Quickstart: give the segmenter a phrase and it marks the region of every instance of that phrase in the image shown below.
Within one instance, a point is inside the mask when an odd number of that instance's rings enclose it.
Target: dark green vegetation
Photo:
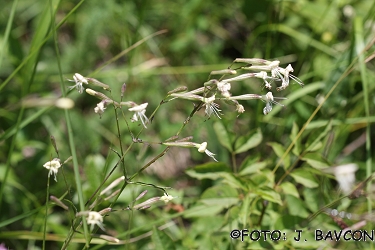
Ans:
[[[374,64],[375,4],[371,1],[328,0],[306,1],[204,1],[200,0],[150,1],[91,0],[87,1],[38,1],[16,0],[1,2],[0,31],[0,242],[11,249],[60,249],[68,238],[68,249],[83,249],[90,240],[90,249],[124,249],[124,245],[116,246],[97,238],[99,234],[111,235],[126,243],[126,249],[281,249],[310,248],[367,249],[374,244],[367,241],[314,241],[314,230],[339,230],[338,220],[324,213],[325,206],[342,211],[363,215],[373,211],[373,189],[370,180],[350,199],[341,192],[333,174],[327,168],[348,163],[357,163],[356,184],[366,180],[373,173],[374,141]],[[280,93],[273,89],[274,96],[289,98],[280,101],[285,107],[276,106],[267,116],[263,116],[264,103],[258,100],[240,101],[246,111],[238,117],[234,107],[221,101],[222,119],[205,117],[202,108],[181,131],[179,138],[193,136],[193,141],[199,143],[206,141],[219,163],[193,149],[171,148],[163,157],[157,158],[167,147],[157,144],[175,135],[194,108],[192,101],[176,99],[158,106],[170,90],[185,85],[190,91],[204,85],[211,71],[227,68],[235,58],[279,59],[283,67],[292,64],[296,75],[305,83],[304,89],[294,82]],[[129,122],[133,114],[126,108],[115,110],[110,104],[101,119],[93,111],[99,101],[94,96],[67,90],[74,73],[97,79],[111,87],[111,92],[92,86],[85,86],[102,92],[117,101],[121,99],[121,85],[127,83],[123,100],[149,104],[146,113],[148,117],[157,109],[151,124],[142,130],[142,124]],[[90,204],[107,185],[126,173],[127,177],[136,175],[119,196],[98,204],[93,210],[98,211],[109,206],[116,210],[104,218],[105,231],[95,228],[93,240],[87,237],[91,226],[80,226],[81,218],[75,216],[77,212],[90,209],[84,204],[92,197]],[[273,241],[230,240],[230,232],[234,229],[280,230],[287,240]],[[173,187],[167,192],[178,197],[167,204],[159,202],[144,210],[123,211],[144,189],[149,191],[138,203],[164,193],[156,187]],[[232,93],[238,95],[250,93],[263,95],[267,93],[260,78],[232,83]],[[48,172],[42,165],[58,156],[49,136],[54,136],[62,162],[72,155],[72,160],[59,169],[56,182],[50,177],[47,190]],[[75,102],[74,109],[63,110],[52,104],[65,94]],[[65,211],[50,200],[46,202],[48,195],[59,197],[70,210]],[[370,231],[375,228],[369,215],[358,229]],[[306,241],[297,242],[293,239],[300,228]],[[359,221],[344,218],[345,225],[350,226]],[[104,184],[104,179],[116,165],[117,167]],[[140,171],[154,160],[154,165]]]

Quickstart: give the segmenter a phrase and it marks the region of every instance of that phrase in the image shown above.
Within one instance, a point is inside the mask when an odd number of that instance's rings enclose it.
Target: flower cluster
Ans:
[[[240,68],[241,70],[256,71],[260,72],[246,73],[233,77],[219,80],[213,79],[205,83],[203,87],[187,92],[174,92],[169,95],[174,99],[177,98],[195,101],[200,101],[205,109],[205,114],[209,117],[213,114],[221,119],[220,107],[217,101],[222,100],[232,102],[236,107],[236,111],[241,114],[245,111],[243,106],[237,102],[240,100],[244,100],[259,99],[266,103],[263,113],[266,115],[272,111],[272,104],[283,105],[275,101],[275,99],[287,99],[280,97],[274,97],[270,90],[266,95],[250,94],[245,94],[234,97],[231,92],[231,83],[245,80],[249,78],[257,78],[262,79],[267,89],[272,90],[272,84],[275,82],[281,82],[281,86],[277,87],[276,90],[279,91],[286,89],[289,85],[291,79],[297,82],[302,88],[303,84],[302,81],[290,73],[294,71],[294,70],[290,64],[285,68],[279,67],[280,61],[271,61],[255,58],[251,59],[239,58],[233,61],[236,63],[245,63],[248,65]],[[226,69],[228,70],[213,71],[210,75],[221,74],[226,74],[233,75],[237,74],[237,71],[232,69]],[[266,73],[270,71],[270,75]]]
[[[254,58],[238,58],[233,61],[236,63],[245,63],[251,66],[241,67],[241,69],[249,70],[254,71],[261,71],[253,76],[248,77],[255,77],[263,79],[265,83],[265,87],[271,90],[272,86],[271,84],[275,81],[281,81],[281,86],[277,88],[277,92],[286,89],[289,85],[290,79],[295,80],[302,88],[304,84],[299,78],[289,73],[294,71],[294,70],[290,63],[286,68],[279,67],[280,61],[277,60],[273,61],[269,61],[264,59]],[[271,76],[267,76],[267,72],[271,72]]]
[[[233,63],[244,63],[247,65],[238,68],[242,70],[255,71],[250,73],[244,73],[234,77],[224,79],[220,78],[219,80],[213,79],[205,83],[203,87],[191,91],[185,92],[186,88],[182,88],[176,91],[172,91],[168,93],[172,100],[177,98],[201,102],[201,107],[205,107],[205,114],[210,118],[212,114],[221,119],[222,111],[217,101],[222,100],[232,102],[236,107],[236,111],[240,114],[246,111],[244,108],[237,100],[241,100],[259,99],[266,103],[266,105],[262,112],[266,115],[272,111],[272,104],[282,105],[274,100],[277,99],[286,99],[281,97],[274,97],[271,91],[273,82],[281,82],[281,86],[275,88],[279,91],[286,89],[289,85],[291,79],[298,83],[302,87],[304,84],[300,79],[291,74],[294,70],[290,64],[284,68],[280,67],[280,61],[272,61],[256,58],[236,58]],[[140,121],[145,128],[149,120],[145,114],[148,103],[138,104],[132,101],[122,102],[117,102],[100,92],[95,91],[91,89],[86,89],[87,93],[101,99],[94,110],[101,118],[108,104],[112,104],[116,107],[128,106],[128,111],[134,112],[131,122]],[[266,95],[246,94],[235,96],[230,92],[232,83],[248,79],[249,78],[258,78],[263,80],[266,89],[270,90]],[[80,94],[83,92],[83,84],[87,85],[90,83],[94,85],[99,86],[106,90],[110,90],[109,86],[93,78],[84,77],[76,72],[71,80],[77,84],[68,88],[72,89],[76,88]],[[225,70],[212,71],[210,76],[219,74],[226,75],[234,75],[238,74],[236,70],[230,68]],[[124,84],[121,89],[121,100],[127,86]]]
[[[113,100],[113,99],[102,93],[89,88],[87,88],[86,91],[87,94],[94,96],[101,100],[94,109],[95,113],[99,114],[100,118],[101,118],[106,109],[109,104],[113,104],[116,107],[120,107],[125,106],[129,107],[128,111],[135,112],[131,120],[133,122],[140,120],[143,126],[147,129],[146,125],[149,121],[145,114],[148,103],[145,103],[138,105],[134,102],[130,101],[124,102],[117,102]],[[94,85],[99,86],[106,90],[110,90],[109,86],[93,78],[85,77],[77,73],[75,73],[72,80],[68,80],[75,82],[75,86],[70,86],[69,89],[73,89],[76,88],[80,94],[84,91],[83,84],[88,84],[90,83]],[[126,90],[126,84],[124,84],[121,89],[121,98]]]

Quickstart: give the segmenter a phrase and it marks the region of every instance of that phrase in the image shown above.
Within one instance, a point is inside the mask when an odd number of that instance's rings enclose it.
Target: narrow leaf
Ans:
[[[301,168],[303,169],[297,169],[293,171],[290,175],[293,177],[296,182],[301,184],[309,188],[314,188],[319,186],[312,174],[305,169]]]
[[[155,227],[154,226],[152,233],[152,240],[154,244],[155,249],[165,250],[174,249],[175,249],[174,243],[170,237],[165,233],[164,232],[159,230]]]
[[[254,132],[249,134],[249,135],[241,137],[236,141],[235,146],[235,153],[238,154],[246,151],[259,145],[263,139],[261,131],[259,128]]]
[[[232,145],[228,132],[224,126],[221,122],[215,122],[213,126],[214,130],[221,145],[228,149],[231,153],[233,152],[233,148]]]
[[[272,147],[277,156],[281,158],[284,155],[285,151],[284,146],[278,143],[274,142],[271,142],[267,144]],[[291,156],[287,155],[283,158],[283,165],[286,170],[290,165],[290,157]]]
[[[280,186],[284,193],[290,195],[295,196],[293,197],[299,198],[299,194],[297,189],[294,184],[293,184],[289,182],[283,182]]]

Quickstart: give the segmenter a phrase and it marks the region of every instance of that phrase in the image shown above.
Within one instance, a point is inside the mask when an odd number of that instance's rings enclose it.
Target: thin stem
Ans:
[[[297,135],[291,143],[285,152],[280,158],[272,172],[272,174],[275,174],[277,170],[280,166],[283,160],[286,156],[291,150],[297,141],[302,135],[303,131],[304,132],[315,116],[322,107],[325,102],[330,96],[337,87],[342,81],[344,79],[352,72],[354,68],[354,64],[355,64],[358,58],[355,58],[351,64],[349,65],[345,71],[332,87],[325,97],[323,102],[320,103],[306,122]]]
[[[120,130],[118,114],[117,113],[117,109],[115,105],[113,105],[114,107],[114,111],[116,119],[116,124],[118,136],[119,141],[120,145],[121,156],[122,155],[124,155],[122,142],[121,138],[121,134]],[[124,158],[122,158],[121,164],[122,162],[123,171],[125,178],[125,180],[128,176],[127,171],[125,165]]]
[[[76,151],[73,132],[71,124],[70,114],[67,109],[64,109],[66,123],[68,130],[68,134],[69,144],[73,161],[73,166],[76,185],[78,195],[78,199],[80,211],[84,211],[85,207],[82,186],[81,179]],[[62,74],[61,63],[56,32],[59,26],[59,24],[56,28],[54,19],[55,15],[53,12],[52,0],[50,0],[51,15],[52,33],[54,39],[55,51],[57,58],[57,62],[59,71],[60,81],[60,87],[62,91],[64,98],[66,95],[65,88],[63,82],[64,82]],[[83,223],[84,234],[86,241],[86,246],[90,245],[89,244],[89,233],[86,220],[84,218],[82,219]],[[77,4],[74,10],[81,4],[84,2],[82,1]],[[69,241],[65,243],[69,244]]]
[[[128,180],[132,180],[133,179],[139,174],[142,172],[157,160],[163,156],[169,151],[170,147],[166,147],[160,154],[155,157],[139,170],[128,179]]]
[[[231,155],[231,159],[233,168],[233,172],[236,173],[237,173],[238,169],[237,171],[236,157],[234,156],[236,156],[235,152],[232,152]]]
[[[46,196],[45,213],[44,223],[43,236],[43,240],[42,249],[44,250],[45,248],[46,232],[47,225],[48,209],[49,194],[50,180],[50,175],[48,175],[47,184]]]
[[[364,54],[362,52],[366,49],[364,45],[364,40],[363,27],[362,29],[363,23],[362,18],[358,16],[355,20],[354,24],[355,30],[356,49],[359,59],[359,64],[361,76],[361,80],[364,94],[363,97],[365,113],[366,117],[370,117],[369,100],[369,92],[367,72],[366,67]],[[365,146],[366,150],[366,178],[370,177],[372,173],[372,165],[371,142],[371,124],[367,122],[366,127],[366,142]],[[371,213],[372,211],[372,201],[369,195],[367,202],[368,212]],[[371,192],[372,183],[371,178],[367,184],[367,192]]]

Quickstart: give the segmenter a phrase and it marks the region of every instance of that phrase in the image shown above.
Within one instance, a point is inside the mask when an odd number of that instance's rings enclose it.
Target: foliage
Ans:
[[[309,1],[200,1],[146,1],[83,1],[35,1],[15,0],[2,3],[0,46],[0,226],[0,242],[11,249],[58,249],[67,245],[69,249],[122,249],[125,243],[126,249],[218,249],[371,248],[370,241],[335,241],[314,239],[315,229],[325,232],[350,226],[369,232],[373,229],[372,198],[374,97],[370,94],[374,89],[374,28],[375,4],[371,1],[329,0]],[[199,107],[203,102],[173,99],[170,91],[185,85],[189,91],[202,87],[210,79],[222,79],[209,72],[230,68],[241,74],[248,73],[240,67],[250,65],[232,63],[235,58],[262,58],[281,61],[281,65],[293,64],[295,74],[305,83],[303,89],[296,83],[273,95],[288,98],[280,101],[285,107],[275,105],[267,115],[263,114],[264,103],[258,100],[240,101],[246,111],[239,116],[229,101],[220,103],[221,119],[213,115],[209,119]],[[133,113],[112,103],[105,103],[107,110],[99,117],[94,111],[99,99],[67,88],[75,84],[68,81],[77,72],[95,83],[95,79],[110,86],[111,93],[98,86],[83,86],[102,92],[117,102],[148,103],[146,114],[150,120],[145,130],[140,122],[130,123]],[[206,141],[218,162],[194,150],[167,146],[167,139],[177,134],[182,138],[191,136],[199,143]],[[264,230],[280,230],[284,239],[277,241],[268,240],[231,239],[233,229]],[[345,194],[338,186],[337,166],[356,163],[356,188]],[[255,93],[263,96],[267,92],[261,79],[249,78],[232,85],[231,91],[237,95]],[[113,208],[103,219],[104,231],[97,226],[92,233],[82,212],[89,210],[98,211],[109,207]],[[129,177],[118,186],[122,190],[107,201],[99,193],[121,176]],[[43,165],[55,158],[62,159],[55,183]],[[151,208],[136,210],[149,198],[162,197],[165,192],[176,198],[165,204],[161,200],[151,204]],[[64,97],[74,100],[74,108],[62,110],[56,100]],[[111,243],[99,235],[110,235],[120,240],[119,245]],[[304,241],[295,241],[296,230],[303,230]],[[68,210],[58,205],[61,200]],[[142,197],[138,196],[145,190],[149,191]]]

